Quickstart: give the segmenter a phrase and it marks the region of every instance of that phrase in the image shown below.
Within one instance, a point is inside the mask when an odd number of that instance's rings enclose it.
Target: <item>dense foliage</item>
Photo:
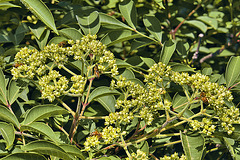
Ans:
[[[0,4],[1,8],[0,33],[0,131],[1,135],[0,148],[0,156],[2,160],[23,159],[53,160],[61,159],[65,160],[84,159],[118,160],[123,159],[135,160],[159,159],[163,160],[240,159],[240,119],[239,112],[240,70],[239,66],[240,62],[239,52],[240,6],[238,0],[175,0],[76,0],[68,1],[44,0],[23,0],[19,1],[3,0]]]

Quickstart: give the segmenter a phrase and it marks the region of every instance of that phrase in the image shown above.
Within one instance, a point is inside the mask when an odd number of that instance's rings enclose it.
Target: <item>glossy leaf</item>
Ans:
[[[187,51],[189,47],[188,43],[184,43],[183,41],[178,41],[176,46],[176,50],[179,55],[183,57],[181,58],[186,58],[187,54]]]
[[[64,37],[53,37],[48,43],[48,45],[53,44],[51,43],[56,44],[57,44],[63,41],[67,41],[68,39]]]
[[[195,134],[188,134],[188,135],[181,132],[180,137],[182,141],[182,144],[187,160],[201,160],[202,158],[203,152],[205,148],[205,145],[203,136],[197,133]]]
[[[57,142],[55,135],[53,131],[49,126],[42,122],[34,122],[32,123],[31,123],[27,125],[22,125],[20,129],[21,131],[25,131],[25,130],[30,131],[37,132],[35,133],[41,134],[48,137],[55,142]]]
[[[165,9],[164,5],[163,4],[163,0],[154,0],[161,8]]]
[[[48,29],[44,31],[40,38],[41,39],[36,39],[37,42],[40,49],[43,50],[46,45],[50,34],[50,29],[49,31]]]
[[[20,128],[20,125],[17,118],[16,117],[7,107],[0,105],[0,114],[1,112],[0,117],[1,120],[6,122],[11,123],[18,128]]]
[[[9,8],[15,7],[19,7],[20,9],[20,6],[12,4],[13,3],[5,2],[0,2],[0,10],[7,10]]]
[[[174,52],[176,47],[176,43],[175,43],[171,40],[167,40],[169,41],[164,42],[160,57],[160,61],[167,65],[169,62]]]
[[[119,9],[121,13],[126,20],[129,25],[134,29],[136,29],[137,21],[137,13],[135,5],[133,1],[131,0],[125,0],[119,4]]]
[[[55,144],[51,142],[42,140],[38,140],[40,141],[33,141],[29,143],[24,146],[22,146],[22,150],[33,152],[36,152],[40,154],[44,154],[57,157],[65,160],[72,160],[68,155],[62,148]]]
[[[99,32],[100,26],[100,20],[99,15],[97,11],[94,12],[93,12],[87,17],[80,17],[76,16],[77,18],[77,20],[79,24],[85,35],[89,34],[93,35],[97,34],[98,30]]]
[[[14,154],[10,154],[3,158],[0,159],[2,160],[47,160],[43,155],[36,153],[12,153]]]
[[[15,139],[15,130],[12,124],[9,124],[4,122],[0,122],[0,133],[4,139],[6,143],[6,149],[9,149],[12,145]]]
[[[120,68],[124,68],[131,67],[133,66],[128,63],[120,59],[116,59],[116,63],[119,69]]]
[[[232,56],[229,60],[227,65],[225,74],[226,84],[227,88],[231,87],[236,81],[238,78],[240,74],[240,56],[234,57]]]
[[[54,19],[52,14],[48,8],[42,1],[43,0],[21,0],[22,3],[36,16],[45,24],[50,28],[57,34],[58,34],[58,32],[55,25]]]
[[[206,16],[199,16],[198,18],[197,16],[197,20],[199,20],[207,24],[212,27],[214,28],[212,29],[217,29],[218,27],[218,21],[216,19]]]
[[[238,160],[236,158],[236,154],[235,154],[233,146],[235,142],[234,141],[233,139],[225,137],[223,137],[223,141],[227,148],[229,152],[234,160]]]
[[[162,34],[161,25],[158,19],[154,16],[145,16],[143,20],[145,26],[150,33],[160,42],[162,42]]]
[[[83,36],[77,29],[73,28],[65,28],[59,31],[60,36],[61,35],[68,38],[69,39],[76,40],[80,40],[82,37]]]
[[[128,80],[129,79],[134,79],[135,77],[135,75],[132,70],[131,70],[127,68],[127,70],[126,68],[122,74],[117,76],[117,78],[118,80],[120,76],[124,77]]]
[[[98,97],[94,99],[96,101],[100,103],[109,113],[114,112],[115,112],[115,106],[116,100],[114,96],[112,95],[105,95]]]
[[[108,46],[111,46],[117,43],[118,43],[129,40],[137,38],[139,38],[142,36],[138,34],[134,34],[132,31],[126,30],[122,30],[120,31],[113,31],[109,33],[104,37],[101,40],[102,43]]]
[[[175,112],[180,113],[185,108],[187,104],[185,103],[188,101],[186,97],[182,96],[178,95],[180,94],[175,94],[175,95],[172,102],[172,106]],[[194,114],[191,110],[187,109],[186,109],[183,114],[184,117],[188,118],[194,115]]]
[[[29,28],[34,35],[34,37],[35,35],[37,39],[41,39],[40,38],[45,30],[46,28],[46,27],[43,23],[39,23],[38,21],[38,23],[32,26],[29,26]]]
[[[104,95],[111,95],[116,94],[114,95],[119,94],[121,94],[116,90],[112,90],[108,87],[104,86],[101,86],[97,88],[92,91],[89,96],[88,102],[90,102],[96,98]]]
[[[70,155],[72,155],[82,159],[82,160],[86,159],[85,158],[82,153],[81,150],[76,147],[77,146],[65,144],[61,144],[60,146],[64,151]]]
[[[149,58],[140,57],[146,65],[150,68],[152,66],[156,63],[153,59]]]
[[[45,118],[51,117],[55,115],[62,114],[66,114],[68,113],[67,110],[66,110],[61,107],[54,105],[50,104],[46,104],[44,105],[39,105],[32,108],[27,113],[23,122],[21,122],[25,125],[27,125],[33,122],[44,119]]]
[[[169,62],[169,64],[172,68],[173,71],[182,72],[188,72],[186,71],[191,72],[196,72],[193,70],[195,69],[185,64],[173,62]]]
[[[11,80],[8,87],[8,100],[10,105],[11,105],[15,102],[22,92],[22,88],[18,86],[17,87],[17,83],[16,81],[11,79]]]
[[[115,26],[116,27],[119,29],[119,28],[123,28],[127,29],[132,30],[132,28],[121,22],[115,18],[106,14],[100,13],[99,12],[100,20],[101,24],[104,26],[111,26],[111,28]]]
[[[192,26],[197,28],[203,32],[204,33],[206,33],[207,29],[207,27],[203,22],[196,20],[189,20],[184,23],[186,23]]]
[[[8,105],[7,98],[6,86],[7,84],[6,83],[4,74],[2,70],[0,70],[0,99],[4,105],[5,103],[6,107]]]

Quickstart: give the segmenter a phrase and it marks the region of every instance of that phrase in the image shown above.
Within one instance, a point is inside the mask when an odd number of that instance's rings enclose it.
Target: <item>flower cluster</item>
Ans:
[[[73,84],[70,89],[70,93],[71,92],[75,94],[81,94],[83,93],[86,82],[86,78],[80,75],[76,75],[71,77],[71,82],[72,80]]]
[[[216,126],[214,125],[213,124],[212,120],[207,118],[203,118],[202,121],[203,122],[200,122],[196,120],[192,121],[190,124],[190,125],[193,129],[194,131],[197,130],[202,130],[202,133],[209,135],[213,135],[212,134],[215,130]]]
[[[165,155],[162,159],[161,157],[160,160],[186,160],[185,154],[184,156],[183,154],[180,158],[176,152],[170,156]]]
[[[198,73],[190,75],[184,72],[182,73],[172,71],[170,67],[165,65],[161,61],[160,63],[153,65],[149,70],[148,69],[149,73],[143,77],[145,77],[145,82],[147,82],[147,85],[151,85],[151,88],[156,88],[157,85],[163,86],[164,79],[172,81],[177,84],[182,85],[187,85],[192,87],[194,93],[195,92],[199,93],[200,99],[204,101],[209,107],[214,109],[219,121],[221,126],[226,130],[229,135],[234,131],[233,123],[240,123],[239,112],[237,108],[233,106],[229,108],[224,101],[226,100],[231,102],[233,99],[231,92],[225,87],[216,83],[210,82],[210,78],[208,76]],[[211,134],[215,130],[215,126],[208,124],[205,129],[203,127],[203,132],[207,134]],[[203,122],[198,122],[198,124],[192,122],[192,126],[199,126],[201,124],[205,124],[205,119],[203,119]],[[200,96],[204,95],[204,97]]]
[[[132,160],[148,160],[149,159],[147,154],[139,149],[138,148],[137,153],[133,153],[131,154],[132,158]],[[126,160],[131,160],[128,158],[126,158]]]
[[[84,141],[85,151],[90,151],[92,146],[94,149],[96,147],[100,144],[99,137],[95,135],[93,136],[87,137],[85,143]]]
[[[102,139],[103,139],[105,144],[109,144],[113,142],[118,140],[120,136],[121,132],[121,129],[119,127],[115,128],[111,126],[107,126],[109,127],[104,128],[102,132],[101,131]]]
[[[170,109],[171,104],[167,101],[163,102],[163,97],[164,93],[166,93],[164,89],[160,87],[155,83],[150,82],[144,87],[131,81],[127,81],[125,77],[120,76],[118,81],[117,82],[113,80],[111,84],[111,88],[120,89],[124,92],[125,92],[125,96],[124,99],[117,99],[115,107],[120,110],[119,112],[111,113],[105,119],[105,125],[115,124],[121,124],[121,123],[125,124],[130,123],[133,118],[136,117],[140,118],[145,121],[146,125],[151,125],[151,123],[154,119],[154,116],[158,115],[158,111],[161,110],[166,109]]]
[[[68,89],[68,84],[69,80],[65,77],[59,74],[60,73],[54,69],[60,70],[63,68],[65,71],[70,72],[65,66],[71,58],[72,59],[82,61],[82,64],[87,65],[83,68],[92,69],[90,65],[97,66],[94,64],[98,64],[98,72],[101,72],[101,74],[110,74],[114,77],[118,74],[118,70],[114,56],[111,52],[107,50],[106,46],[101,43],[100,41],[96,40],[97,36],[95,35],[82,36],[81,40],[75,40],[77,41],[70,40],[67,42],[68,46],[62,46],[58,44],[53,44],[45,46],[43,50],[39,51],[35,49],[22,48],[15,56],[14,63],[19,65],[13,67],[12,71],[13,79],[24,78],[33,79],[36,77],[41,88],[42,93],[42,97],[52,101],[56,98],[69,92],[78,95],[83,93],[85,88],[86,80],[90,78],[85,76],[93,76],[88,74],[92,72],[85,73],[85,72],[80,75],[75,75],[71,77],[72,86]],[[90,63],[86,61],[92,61]],[[72,74],[72,72],[69,73]]]
[[[42,77],[41,77],[39,81],[39,85],[41,86],[42,98],[47,99],[51,102],[56,98],[54,97],[60,97],[62,95],[67,93],[67,91],[66,91],[68,87],[68,82],[67,78],[61,75],[58,71],[52,70],[47,74]]]

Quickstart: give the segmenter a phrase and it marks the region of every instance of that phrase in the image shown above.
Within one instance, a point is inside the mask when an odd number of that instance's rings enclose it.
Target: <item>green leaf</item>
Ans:
[[[49,126],[42,122],[34,122],[32,123],[31,123],[27,125],[22,125],[20,129],[21,131],[25,131],[26,130],[31,131],[44,135],[48,137],[55,142],[57,142],[57,140],[53,131]]]
[[[36,152],[40,154],[44,154],[57,157],[65,160],[72,160],[68,155],[62,148],[55,144],[51,142],[42,140],[38,140],[40,141],[33,141],[29,143],[24,146],[22,146],[22,150],[33,152]]]
[[[7,110],[7,107],[0,105],[0,114],[1,112],[0,117],[0,119],[6,122],[11,123],[18,128],[20,128],[20,125],[17,118],[16,117],[8,108]]]
[[[98,30],[99,32],[100,26],[100,20],[99,15],[97,11],[92,12],[88,17],[80,17],[76,16],[77,18],[77,20],[79,24],[85,35],[89,34],[93,35],[97,34]]]
[[[233,56],[231,57],[230,58],[227,65],[225,74],[226,84],[227,88],[231,87],[236,81],[238,78],[240,74],[240,67],[239,69],[240,63],[240,56],[234,57]]]
[[[160,61],[167,65],[169,62],[174,52],[176,47],[176,43],[174,43],[171,39],[169,40],[165,42],[164,42],[160,57]]]
[[[70,155],[72,155],[82,159],[83,160],[85,160],[85,158],[82,153],[80,149],[79,150],[76,146],[65,144],[61,144],[60,146],[64,151]]]
[[[127,70],[126,68],[122,74],[117,76],[117,78],[118,80],[120,76],[124,77],[128,80],[129,79],[134,79],[135,77],[135,75],[132,70],[131,70],[127,68]]]
[[[205,145],[203,136],[197,133],[195,134],[185,134],[181,132],[180,137],[182,141],[182,145],[186,156],[187,160],[201,160],[202,158],[203,152],[205,148]]]
[[[50,28],[58,35],[58,32],[55,25],[54,19],[52,14],[48,8],[42,1],[43,0],[21,0],[22,3],[37,17],[45,24]]]
[[[43,50],[46,45],[50,34],[50,29],[49,31],[48,29],[44,31],[40,38],[41,39],[36,39],[37,42],[40,49]]]
[[[121,22],[112,16],[106,15],[108,14],[99,13],[100,19],[101,24],[104,26],[111,26],[112,29],[114,26],[118,29],[120,28],[124,28],[127,29],[132,30],[132,28]]]
[[[175,93],[172,103],[174,111],[178,113],[180,112],[185,108],[187,104],[183,105],[185,103],[188,101],[186,97],[182,96],[181,96],[177,93],[176,95]],[[183,114],[184,117],[188,118],[194,115],[194,113],[188,109],[186,109]]]
[[[179,55],[183,57],[181,58],[186,58],[187,56],[187,52],[188,54],[187,50],[189,49],[189,44],[187,43],[182,42],[184,41],[178,41],[176,46],[176,50]]]
[[[163,0],[154,0],[161,8],[165,9],[164,5],[163,4]]]
[[[49,45],[53,43],[53,44],[57,44],[64,41],[67,41],[68,39],[64,37],[53,37],[48,43]]]
[[[37,39],[41,39],[40,38],[45,30],[46,28],[46,26],[41,22],[40,24],[38,21],[38,23],[32,26],[29,26],[29,28],[34,35],[34,37],[35,35]]]
[[[22,8],[20,6],[12,4],[13,3],[5,2],[0,2],[0,10],[7,10],[8,8],[17,7]]]
[[[150,68],[152,66],[156,63],[153,59],[149,58],[140,57],[146,65]]]
[[[39,105],[32,108],[27,113],[23,122],[21,122],[25,125],[27,125],[35,121],[41,120],[45,118],[51,117],[55,115],[62,114],[68,114],[68,112],[64,109],[61,107],[54,105],[50,104],[47,104],[43,105]]]
[[[6,107],[8,105],[7,98],[6,87],[6,83],[4,74],[2,70],[0,70],[0,99],[4,105],[5,103]]]
[[[206,16],[200,16],[196,18],[198,19],[196,20],[199,20],[205,23],[206,24],[210,25],[212,27],[214,27],[212,28],[216,30],[218,27],[218,21],[216,19]]]
[[[76,40],[80,40],[83,36],[77,29],[73,28],[65,28],[59,31],[60,35],[61,35],[69,39]]]
[[[223,137],[223,141],[225,145],[226,145],[229,152],[234,160],[238,160],[236,158],[236,154],[235,154],[233,146],[235,142],[234,141],[233,139],[225,137]],[[237,152],[239,152],[238,150]]]
[[[189,66],[185,64],[173,62],[170,62],[169,64],[171,67],[173,71],[180,72],[195,72],[194,69],[195,68],[192,68]]]
[[[6,123],[4,122],[0,122],[0,132],[2,136],[6,142],[6,149],[9,149],[12,145],[15,139],[15,130],[13,125],[11,124]]]
[[[105,95],[98,97],[94,99],[96,101],[100,103],[109,113],[114,112],[115,112],[115,106],[116,100],[114,96],[112,95]]]
[[[204,68],[203,67],[202,74],[204,74],[210,76],[212,73],[212,68],[208,67]]]
[[[122,30],[120,31],[113,31],[109,33],[101,39],[101,42],[109,47],[110,46],[114,45],[114,44],[118,43],[132,39],[136,38],[140,38],[142,36],[138,34],[134,34],[132,31],[126,30]]]
[[[197,28],[203,32],[204,33],[206,33],[207,29],[207,27],[203,22],[196,20],[189,20],[185,22],[185,23]]]
[[[145,26],[150,33],[160,42],[162,42],[162,35],[161,24],[158,19],[154,16],[145,16],[143,20]]]
[[[106,95],[120,94],[120,92],[117,92],[119,91],[113,89],[112,91],[109,87],[103,86],[99,86],[101,87],[96,88],[90,93],[89,97],[88,102],[90,102],[96,98],[101,96]]]
[[[136,29],[137,21],[137,13],[135,5],[133,1],[131,0],[125,0],[119,4],[119,9],[121,13],[126,20],[129,25],[134,29]]]
[[[21,94],[22,92],[23,91],[21,87],[17,86],[17,82],[15,80],[11,79],[11,80],[8,87],[8,100],[10,105],[12,105],[17,99]],[[24,85],[24,83],[21,84]]]
[[[35,153],[12,153],[14,154],[9,154],[9,155],[3,158],[0,159],[2,160],[47,160],[43,155]]]
[[[119,68],[123,68],[132,67],[132,65],[120,59],[116,59],[116,63],[118,67]]]

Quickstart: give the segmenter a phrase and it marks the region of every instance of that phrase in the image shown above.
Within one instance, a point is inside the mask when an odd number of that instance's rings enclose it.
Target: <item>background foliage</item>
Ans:
[[[1,0],[0,5],[0,68],[0,130],[1,134],[0,147],[0,159],[127,159],[185,159],[225,159],[239,159],[239,137],[240,133],[239,118],[239,84],[240,64],[239,53],[240,3],[236,0],[136,0],[74,0],[70,1],[40,0],[23,0],[19,1]]]

